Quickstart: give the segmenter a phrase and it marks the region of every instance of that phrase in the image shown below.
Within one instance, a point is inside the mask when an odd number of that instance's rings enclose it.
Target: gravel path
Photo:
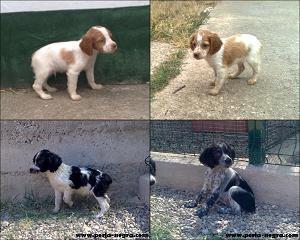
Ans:
[[[206,236],[211,236],[206,239],[222,239],[220,238],[212,238],[213,234],[217,234],[221,236],[227,233],[238,233],[242,234],[265,233],[271,234],[272,233],[299,233],[299,212],[287,209],[283,209],[275,205],[265,204],[257,204],[257,210],[255,214],[244,214],[240,217],[231,215],[213,213],[200,219],[193,215],[196,209],[189,209],[182,207],[185,202],[194,198],[195,193],[165,188],[157,186],[152,189],[151,202],[151,234],[155,234],[163,227],[171,231],[174,239],[202,239]],[[277,238],[281,240],[286,238]],[[298,238],[289,238],[293,240]]]
[[[207,27],[213,31],[218,32],[221,37],[226,37],[239,33],[249,33],[257,36],[263,46],[261,71],[258,77],[257,85],[249,86],[246,81],[250,75],[250,67],[246,66],[245,72],[237,79],[227,81],[219,95],[215,96],[208,95],[209,87],[209,82],[214,76],[213,71],[204,60],[194,60],[190,52],[185,58],[181,74],[171,81],[167,87],[155,95],[154,100],[151,104],[151,119],[158,119],[282,119],[299,119],[299,1],[220,1],[212,12]],[[175,94],[171,93],[183,85],[187,86]],[[288,39],[288,45],[286,41],[286,35]]]
[[[106,232],[108,234],[116,233],[125,234],[147,234],[149,230],[149,210],[146,205],[142,205],[136,201],[131,202],[127,199],[112,203],[111,208],[103,218],[97,219],[94,217],[98,211],[98,207],[94,204],[86,205],[76,203],[76,207],[69,209],[65,207],[57,214],[52,214],[53,202],[49,202],[42,204],[35,203],[19,204],[4,204],[1,208],[1,239],[75,239],[77,233],[83,233],[102,234]]]
[[[167,60],[170,55],[175,52],[176,52],[177,49],[172,46],[171,44],[158,42],[152,41],[151,44],[151,74],[153,74],[154,70],[163,62]]]

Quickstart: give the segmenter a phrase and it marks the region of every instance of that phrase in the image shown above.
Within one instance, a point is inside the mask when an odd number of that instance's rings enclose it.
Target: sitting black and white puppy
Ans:
[[[207,175],[202,190],[194,201],[185,204],[185,207],[192,208],[197,207],[202,200],[206,200],[204,204],[196,213],[200,218],[207,214],[213,207],[219,205],[224,205],[217,210],[221,213],[231,213],[240,215],[242,211],[247,212],[255,212],[255,198],[252,190],[244,179],[234,170],[230,166],[233,164],[235,156],[235,152],[227,143],[222,143],[220,144],[214,144],[203,151],[199,158],[201,163],[209,168],[206,174]]]
[[[108,210],[110,206],[109,203],[110,201],[106,193],[112,181],[111,177],[107,174],[91,168],[81,168],[64,164],[58,155],[47,150],[41,150],[40,152],[36,153],[33,159],[34,164],[30,169],[30,173],[35,173],[42,172],[46,174],[49,180],[49,181],[55,192],[55,207],[53,211],[57,213],[60,209],[63,200],[70,208],[73,204],[72,197],[72,193],[78,193],[82,195],[87,195],[92,194],[99,203],[101,210],[96,217],[101,218]]]

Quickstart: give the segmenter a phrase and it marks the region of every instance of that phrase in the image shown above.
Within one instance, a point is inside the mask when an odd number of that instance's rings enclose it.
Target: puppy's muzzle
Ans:
[[[198,60],[201,59],[201,55],[199,53],[195,53],[194,52],[193,57]]]
[[[34,167],[33,165],[30,169],[30,173],[35,174],[35,173],[39,173],[40,172],[40,168],[34,165]]]

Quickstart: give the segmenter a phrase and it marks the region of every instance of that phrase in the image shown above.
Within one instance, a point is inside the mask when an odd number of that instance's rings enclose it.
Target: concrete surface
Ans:
[[[274,204],[284,207],[284,208],[299,209],[299,167],[292,167],[268,165],[258,166],[248,165],[248,163],[239,161],[235,163],[233,167],[249,184],[254,192],[257,202],[262,202]],[[204,174],[207,169],[208,168],[199,163],[197,156],[163,153],[158,153],[152,152],[151,155],[157,166],[157,173],[156,177],[158,185],[183,190],[200,191],[204,182]]]
[[[71,165],[95,167],[106,172],[112,176],[113,182],[109,195],[119,197],[134,196],[138,196],[139,192],[139,177],[147,172],[144,160],[149,154],[149,126],[148,121],[1,121],[1,200],[19,199],[23,199],[26,192],[30,194],[31,190],[36,196],[44,196],[48,195],[53,196],[53,191],[48,182],[47,178],[42,174],[34,175],[29,173],[29,169],[32,164],[32,160],[35,153],[44,148],[48,149],[60,155],[65,163]]]
[[[170,82],[166,88],[157,94],[151,105],[151,118],[156,119],[299,119],[299,1],[220,1],[212,12],[206,27],[218,33],[222,37],[227,37],[239,33],[247,33],[256,35],[263,45],[261,71],[256,85],[246,85],[251,72],[248,65],[239,79],[229,80],[218,96],[208,96],[209,86],[209,81],[213,79],[213,71],[204,60],[193,60],[190,51],[185,60],[182,73]],[[171,93],[183,85],[187,86],[175,94]]]
[[[42,100],[32,89],[20,90],[1,90],[1,119],[83,119],[81,120],[90,119],[121,119],[125,120],[132,119],[149,119],[149,85],[147,84],[140,85],[106,85],[102,90],[93,90],[88,87],[79,87],[78,92],[82,97],[82,101],[72,101],[66,89],[59,89],[59,91],[52,93],[53,99],[51,100]]]

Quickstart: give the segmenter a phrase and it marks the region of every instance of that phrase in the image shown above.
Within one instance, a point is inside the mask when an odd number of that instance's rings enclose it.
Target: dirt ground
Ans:
[[[247,85],[247,80],[250,76],[251,70],[246,65],[246,70],[238,79],[228,80],[220,94],[216,96],[208,96],[209,86],[209,80],[213,80],[213,71],[204,60],[197,60],[193,59],[190,52],[185,58],[182,73],[170,82],[164,90],[156,94],[151,104],[151,119],[299,119],[299,113],[299,3],[295,1],[271,1],[257,2],[247,1],[241,2],[223,1],[218,3],[213,11],[206,27],[218,33],[224,38],[237,33],[249,33],[257,36],[263,46],[261,71],[256,85]],[[175,94],[171,93],[183,85],[187,86]],[[289,40],[287,44],[287,35]]]
[[[49,100],[41,100],[32,89],[8,91],[1,91],[1,119],[86,119],[84,120],[93,119],[123,119],[127,120],[132,119],[149,119],[149,84],[141,84],[139,85],[106,85],[102,90],[93,90],[87,87],[82,87],[78,89],[78,93],[82,96],[82,101],[73,101],[70,99],[66,89],[59,89],[59,91],[52,93],[53,99]]]

